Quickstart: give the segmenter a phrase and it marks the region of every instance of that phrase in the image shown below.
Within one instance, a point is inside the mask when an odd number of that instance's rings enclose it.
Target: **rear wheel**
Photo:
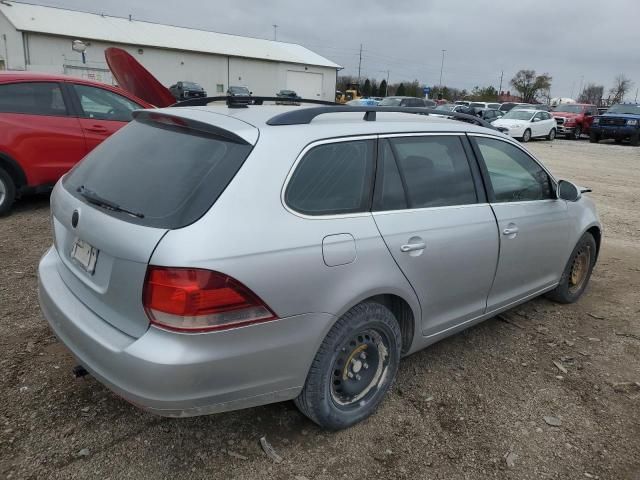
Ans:
[[[525,143],[530,141],[531,139],[531,132],[528,128],[523,134],[522,141]]]
[[[640,133],[635,133],[637,134],[631,135],[630,140],[630,144],[633,146],[639,146],[640,144]]]
[[[599,135],[595,133],[591,132],[589,137],[590,143],[598,143],[600,140],[600,135]]]
[[[0,168],[0,217],[8,214],[12,206],[15,199],[16,193],[16,187],[14,182],[12,178],[4,169]]]
[[[623,142],[624,141],[620,138],[617,138],[614,140],[616,144],[622,144]]]
[[[556,135],[556,130],[554,127],[549,133],[547,136],[547,138],[549,141],[553,141],[555,139]]]
[[[333,430],[346,428],[365,419],[374,412],[395,379],[399,363],[401,348],[401,332],[396,318],[387,308],[377,303],[364,303],[354,307],[339,319],[331,329],[322,343],[313,362],[301,394],[295,400],[296,406],[309,418],[322,427]]]
[[[580,240],[574,249],[567,264],[557,287],[546,295],[551,299],[560,303],[573,303],[578,300],[586,288],[595,265],[597,248],[594,238],[590,233],[585,233]]]

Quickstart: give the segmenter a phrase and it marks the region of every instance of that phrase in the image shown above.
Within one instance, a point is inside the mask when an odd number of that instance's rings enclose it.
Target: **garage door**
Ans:
[[[288,70],[286,79],[287,89],[294,90],[300,97],[308,99],[318,99],[322,98],[322,84],[323,78],[322,74],[302,71],[294,71]]]

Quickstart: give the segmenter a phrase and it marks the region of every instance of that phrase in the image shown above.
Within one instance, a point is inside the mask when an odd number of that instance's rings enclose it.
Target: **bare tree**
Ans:
[[[510,83],[520,94],[523,102],[530,103],[534,101],[538,97],[539,93],[546,90],[550,90],[552,77],[547,74],[536,75],[535,70],[520,70],[512,79]]]
[[[600,105],[604,94],[604,86],[592,83],[588,83],[584,88],[578,100],[580,104],[581,103]]]
[[[619,74],[614,80],[614,86],[610,89],[610,93],[613,98],[613,103],[619,103],[623,101],[625,96],[630,90],[633,85],[633,82],[623,74]]]

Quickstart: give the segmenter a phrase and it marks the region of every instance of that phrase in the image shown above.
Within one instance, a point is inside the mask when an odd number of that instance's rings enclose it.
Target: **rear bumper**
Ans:
[[[39,267],[39,298],[43,313],[54,332],[85,368],[102,383],[126,400],[159,415],[176,417],[208,414],[260,405],[294,398],[299,394],[316,351],[333,321],[334,316],[327,314],[305,314],[232,330],[203,334],[180,334],[151,327],[139,338],[130,337],[94,314],[69,290],[58,274],[59,257],[55,249],[50,249],[41,260]]]

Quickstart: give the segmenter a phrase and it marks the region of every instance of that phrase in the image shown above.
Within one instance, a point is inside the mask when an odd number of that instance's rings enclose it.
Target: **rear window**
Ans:
[[[23,83],[17,83],[0,85],[0,112],[56,116],[63,116],[67,115],[67,111],[59,84],[54,82],[27,82]]]
[[[135,120],[97,147],[75,168],[64,178],[63,186],[79,199],[84,200],[79,191],[82,187],[128,211],[143,214],[141,218],[126,213],[104,209],[106,213],[130,222],[151,227],[173,229],[183,227],[192,223],[202,216],[215,202],[239,169],[251,151],[251,145],[237,143],[225,137],[181,126]]]

